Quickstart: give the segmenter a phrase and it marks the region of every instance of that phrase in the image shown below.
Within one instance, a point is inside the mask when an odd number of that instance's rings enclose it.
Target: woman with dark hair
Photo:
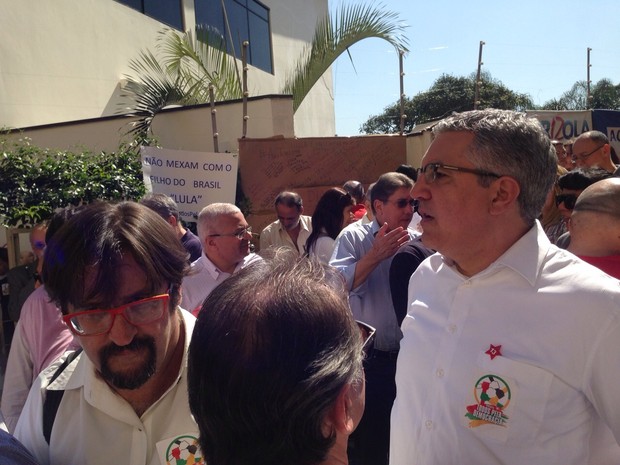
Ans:
[[[355,220],[351,210],[355,203],[351,195],[342,189],[335,187],[326,191],[322,196],[317,204],[312,217],[312,231],[306,243],[306,250],[309,257],[315,257],[321,262],[327,264],[331,257],[335,244],[335,239],[343,228]]]

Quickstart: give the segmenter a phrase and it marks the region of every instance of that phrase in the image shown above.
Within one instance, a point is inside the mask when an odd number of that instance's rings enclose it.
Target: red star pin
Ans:
[[[502,356],[501,349],[501,345],[494,346],[496,345],[490,344],[490,348],[484,353],[489,355],[492,361],[496,356]]]

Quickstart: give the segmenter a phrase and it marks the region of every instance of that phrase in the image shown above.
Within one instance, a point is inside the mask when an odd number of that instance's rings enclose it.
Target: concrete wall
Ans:
[[[131,139],[125,135],[132,120],[121,116],[105,118],[28,128],[8,135],[8,139],[30,138],[34,145],[52,149],[79,150],[87,148],[93,151],[116,151],[121,141]],[[202,151],[214,151],[211,115],[211,109],[209,105],[168,109],[156,115],[153,122],[153,134],[159,146],[172,149]],[[270,137],[277,136],[294,137],[292,102],[291,96],[269,96],[260,98],[251,98],[248,102],[248,126],[247,137]],[[243,113],[241,100],[229,103],[216,103],[216,116],[220,152],[238,152],[238,139],[242,137]]]

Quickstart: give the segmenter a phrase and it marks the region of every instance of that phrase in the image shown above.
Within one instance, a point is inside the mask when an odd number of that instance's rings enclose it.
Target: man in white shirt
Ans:
[[[549,242],[537,220],[554,178],[557,160],[554,149],[540,123],[517,112],[491,109],[455,114],[434,126],[434,139],[424,157],[421,172],[411,194],[419,203],[424,245],[438,251],[419,266],[409,282],[409,312],[402,325],[403,337],[397,367],[397,396],[392,410],[391,465],[509,464],[544,463],[581,464],[619,463],[620,405],[614,387],[620,382],[620,293],[619,282]]]
[[[169,463],[177,456],[192,457],[195,463],[204,463],[197,441],[198,429],[189,411],[186,374],[187,352],[195,318],[179,308],[181,280],[188,266],[186,253],[172,230],[159,215],[145,206],[132,202],[114,204],[99,202],[87,207],[68,221],[47,244],[43,277],[48,293],[64,314],[64,321],[78,338],[83,351],[76,355],[68,352],[43,372],[34,383],[14,434],[30,451],[41,465],[130,463],[134,465],[157,465]]]
[[[202,256],[191,265],[190,271],[183,281],[181,307],[188,310],[197,316],[204,301],[211,291],[235,272],[252,262],[261,259],[258,255],[250,252],[251,228],[239,208],[232,204],[226,203],[213,203],[202,209],[198,217],[197,228],[203,251]]]
[[[306,255],[305,245],[312,230],[311,216],[303,215],[304,208],[301,196],[294,192],[283,191],[276,198],[274,204],[275,209],[278,219],[264,228],[260,235],[260,252],[264,253],[271,247],[288,247],[297,251],[300,256]]]

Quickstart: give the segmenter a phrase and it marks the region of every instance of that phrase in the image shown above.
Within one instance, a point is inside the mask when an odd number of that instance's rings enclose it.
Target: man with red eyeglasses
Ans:
[[[186,365],[188,344],[196,318],[179,308],[181,282],[187,267],[186,252],[172,231],[161,217],[148,208],[133,202],[114,204],[100,202],[90,206],[67,222],[54,236],[47,246],[43,276],[49,295],[62,311],[64,321],[78,338],[83,350],[79,355],[67,353],[42,373],[34,384],[14,433],[43,465],[127,463],[150,465],[168,463],[176,457],[192,458],[195,463],[203,463],[197,443],[197,428],[190,414],[187,399]]]

